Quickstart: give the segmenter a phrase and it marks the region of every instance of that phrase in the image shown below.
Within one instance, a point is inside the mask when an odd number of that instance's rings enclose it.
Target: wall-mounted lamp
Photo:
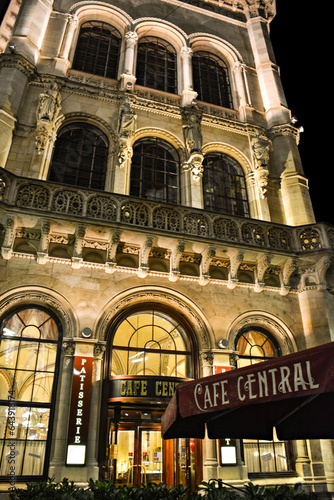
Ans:
[[[228,340],[226,339],[220,339],[217,343],[218,347],[222,349],[226,349],[228,346]]]
[[[87,327],[83,329],[81,333],[82,337],[86,338],[90,338],[92,335],[92,330],[89,328]]]

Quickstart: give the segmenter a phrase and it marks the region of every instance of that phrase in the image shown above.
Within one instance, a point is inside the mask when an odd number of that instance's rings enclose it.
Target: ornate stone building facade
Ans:
[[[301,482],[327,499],[334,490],[334,464],[332,443],[326,440],[288,442],[251,440],[161,440],[160,417],[177,383],[185,379],[204,376],[328,342],[333,338],[333,267],[334,230],[330,225],[316,223],[298,149],[299,131],[291,121],[270,39],[270,23],[276,12],[275,0],[105,0],[27,0],[22,3],[12,0],[1,24],[0,86],[0,305],[1,475],[4,490],[11,483],[52,476],[80,481],[110,477],[127,484],[156,480],[195,486],[203,479],[221,478],[237,486],[250,479],[267,484]]]

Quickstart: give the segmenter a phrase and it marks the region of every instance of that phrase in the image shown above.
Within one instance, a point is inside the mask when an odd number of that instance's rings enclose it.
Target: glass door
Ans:
[[[139,485],[154,482],[159,483],[163,481],[162,439],[160,430],[138,426],[133,429],[118,429],[117,459],[116,474],[116,484]]]
[[[196,466],[195,443],[194,439],[179,438],[174,441],[175,451],[176,470],[175,471],[176,475],[176,479],[175,484],[181,484],[184,486],[189,486],[191,491],[194,491],[197,485],[196,482],[197,479],[196,474]]]

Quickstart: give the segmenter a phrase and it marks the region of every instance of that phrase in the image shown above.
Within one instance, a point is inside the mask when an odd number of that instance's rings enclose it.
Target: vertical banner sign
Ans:
[[[88,437],[90,405],[92,380],[93,357],[74,356],[74,365],[71,400],[67,447],[67,465],[85,465],[86,449]]]

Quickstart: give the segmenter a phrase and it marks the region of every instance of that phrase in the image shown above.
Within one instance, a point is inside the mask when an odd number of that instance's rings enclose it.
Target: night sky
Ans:
[[[301,135],[299,146],[302,162],[306,176],[309,180],[310,193],[317,222],[329,222],[334,224],[334,204],[333,177],[330,171],[333,162],[330,151],[331,147],[331,139],[329,135],[333,118],[333,91],[329,86],[333,87],[331,71],[331,52],[322,44],[325,39],[328,49],[332,46],[328,35],[334,28],[329,28],[330,14],[323,9],[310,8],[309,3],[302,0],[276,0],[277,14],[271,24],[271,37],[278,66],[280,67],[281,77],[289,109],[298,119],[297,127],[303,126],[304,131]]]

